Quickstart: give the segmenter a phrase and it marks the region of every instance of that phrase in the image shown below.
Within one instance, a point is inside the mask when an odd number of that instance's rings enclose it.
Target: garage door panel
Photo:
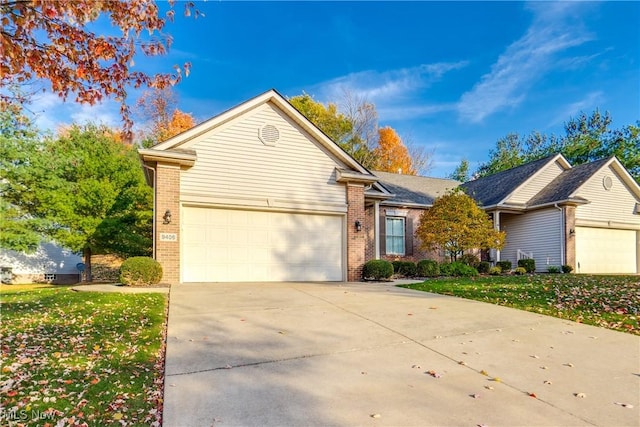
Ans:
[[[343,217],[339,216],[214,209],[187,207],[183,209],[182,264],[182,280],[186,282],[219,281],[301,281],[330,280],[339,281],[343,279]]]
[[[576,241],[576,265],[578,273],[620,273],[633,274],[637,273],[637,257],[638,247],[636,235],[637,231],[587,227],[576,227],[575,237]]]

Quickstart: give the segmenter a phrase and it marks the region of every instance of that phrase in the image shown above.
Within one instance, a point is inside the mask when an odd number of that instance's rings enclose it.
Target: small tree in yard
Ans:
[[[444,249],[449,255],[452,262],[457,260],[460,255],[464,254],[467,250],[479,248],[484,249],[500,249],[504,246],[505,232],[495,231],[488,216],[475,202],[471,197],[465,194],[460,190],[455,190],[436,199],[432,207],[422,213],[416,235],[420,239],[422,248],[426,250]]]

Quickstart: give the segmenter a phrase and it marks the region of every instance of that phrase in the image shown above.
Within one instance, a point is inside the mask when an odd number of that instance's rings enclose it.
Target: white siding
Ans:
[[[35,252],[30,254],[9,250],[4,250],[0,251],[0,267],[12,267],[12,274],[78,274],[77,264],[83,262],[82,257],[70,251],[52,243],[42,243]]]
[[[269,102],[208,133],[186,148],[196,149],[197,161],[193,167],[183,171],[181,178],[181,200],[217,203],[224,199],[232,204],[276,207],[281,206],[290,207],[294,204],[306,205],[311,210],[344,210],[346,206],[345,186],[335,182],[335,168],[343,166],[295,123]],[[279,141],[274,145],[266,145],[259,139],[259,131],[266,123],[275,126],[279,132]]]
[[[501,253],[501,260],[511,260],[514,269],[517,265],[517,251],[532,252],[536,263],[536,271],[546,271],[548,266],[561,266],[562,262],[561,235],[562,218],[560,210],[553,208],[528,212],[522,215],[510,215],[502,214],[500,221],[502,230],[506,232],[506,243]]]
[[[515,192],[506,202],[509,203],[526,203],[546,186],[550,183],[565,170],[557,161],[548,164],[533,177]]]
[[[592,202],[588,204],[576,207],[576,219],[578,223],[582,220],[589,221],[602,221],[606,222],[610,221],[622,223],[629,225],[633,228],[640,230],[640,215],[634,213],[636,203],[640,203],[640,199],[636,199],[631,191],[610,166],[602,169],[595,174],[584,184],[578,190],[575,194]],[[606,175],[612,177],[612,185],[610,190],[606,190],[603,184],[603,180]]]

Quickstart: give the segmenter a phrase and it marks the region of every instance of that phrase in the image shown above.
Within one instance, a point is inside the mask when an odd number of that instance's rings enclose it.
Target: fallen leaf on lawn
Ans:
[[[15,390],[11,390],[7,392],[7,396],[12,397],[17,395],[17,391]]]
[[[96,351],[100,350],[102,348],[98,345],[94,345],[93,349]]]
[[[18,361],[22,364],[30,364],[33,360],[30,358],[23,358]]]
[[[618,402],[614,402],[614,404],[630,409],[634,407],[633,405],[626,403]]]
[[[586,396],[586,394],[584,393],[574,393],[574,396],[580,398],[585,398]]]
[[[441,378],[442,375],[432,370],[428,370],[430,371],[426,371],[425,373],[435,378]]]
[[[532,392],[529,392],[528,395],[529,396],[533,398],[537,398],[536,394]]]
[[[95,378],[91,380],[91,384],[97,384],[100,380],[99,378]]]
[[[52,357],[59,358],[61,357],[61,353],[59,352],[54,352],[52,355],[54,356]]]
[[[116,413],[113,415],[113,419],[117,420],[121,420],[123,418],[123,414],[121,413]]]
[[[377,414],[372,414],[370,415],[372,419],[373,418],[381,418],[381,415],[376,413]]]

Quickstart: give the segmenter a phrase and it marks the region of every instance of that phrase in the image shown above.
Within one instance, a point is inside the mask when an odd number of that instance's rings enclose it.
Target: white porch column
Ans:
[[[500,211],[496,211],[494,214],[494,230],[499,231],[500,231]],[[496,250],[496,256],[495,258],[496,262],[501,261],[500,257],[501,253],[501,251],[497,249]]]
[[[375,255],[375,259],[380,259],[380,214],[379,201],[375,200],[374,203],[374,241]]]

